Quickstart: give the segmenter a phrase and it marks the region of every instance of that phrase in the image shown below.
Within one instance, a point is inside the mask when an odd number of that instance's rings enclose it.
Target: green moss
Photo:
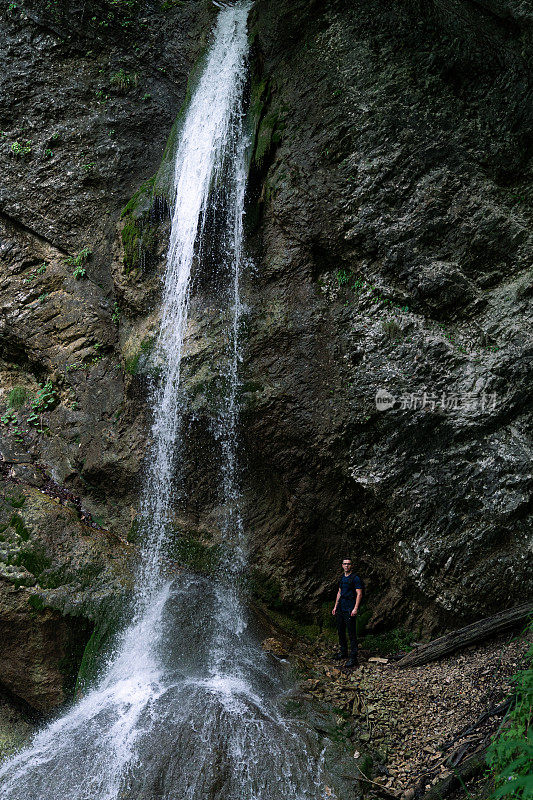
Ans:
[[[141,353],[139,352],[133,356],[126,359],[125,362],[125,371],[129,374],[136,375],[138,371],[138,364],[140,359]]]
[[[47,568],[39,577],[39,585],[45,589],[56,589],[68,582],[64,569],[50,570]]]
[[[127,607],[114,605],[99,610],[99,614],[90,636],[86,642],[79,664],[75,686],[75,696],[84,693],[97,679],[101,671],[105,668],[107,660],[105,656],[111,652],[116,636],[122,625],[122,621],[127,615]]]
[[[45,604],[40,595],[35,594],[30,596],[28,600],[28,603],[33,610],[37,612],[41,611],[45,608]]]
[[[51,563],[50,559],[45,555],[44,551],[39,548],[35,548],[33,549],[26,549],[20,550],[14,560],[14,563],[19,566],[23,566],[29,572],[37,578],[46,569],[50,567]]]
[[[27,741],[30,734],[29,728],[26,732],[15,730],[11,731],[9,728],[6,730],[0,730],[0,763],[5,759],[9,758],[22,748]]]
[[[140,529],[139,522],[136,518],[132,522],[129,530],[126,537],[127,541],[134,544],[138,542],[140,537]]]
[[[16,496],[14,495],[7,498],[10,505],[15,508],[21,508],[25,504],[26,498],[23,494]]]
[[[222,552],[222,548],[218,545],[207,545],[192,536],[177,534],[171,540],[169,551],[169,557],[194,572],[202,574],[212,574],[220,563]]]
[[[14,528],[19,537],[24,541],[28,541],[30,534],[26,527],[22,518],[17,514],[13,514],[10,520],[9,525]]]
[[[185,0],[164,0],[161,4],[161,9],[164,11],[168,11],[176,7],[182,7],[186,5]]]
[[[95,677],[98,669],[98,656],[102,648],[109,636],[108,625],[104,623],[101,623],[96,625],[88,642],[85,647],[79,668],[75,688],[75,696],[84,691]]]
[[[281,127],[283,124],[279,112],[272,110],[261,121],[257,136],[254,158],[255,163],[260,170],[264,167],[265,163],[273,148],[281,139]]]
[[[140,266],[142,255],[153,255],[157,247],[157,228],[150,220],[150,214],[153,203],[153,189],[155,176],[144,182],[139,190],[131,199],[121,212],[121,218],[125,220],[121,235],[124,254],[123,259],[124,269],[127,274]]]
[[[20,386],[16,386],[9,392],[7,402],[7,407],[16,410],[20,409],[24,404],[27,398],[27,391],[25,387]]]
[[[281,142],[282,132],[285,127],[284,116],[281,109],[272,102],[272,88],[268,80],[253,77],[252,81],[250,106],[248,114],[255,140],[254,144],[253,161],[254,166],[260,171],[264,170],[267,161],[274,147]]]
[[[139,363],[142,357],[149,354],[155,342],[155,337],[148,337],[141,342],[139,351],[125,360],[125,371],[133,376],[139,373]]]
[[[121,219],[127,216],[131,216],[138,218],[144,215],[144,213],[150,210],[152,203],[153,189],[155,181],[155,176],[152,177],[145,181],[123,209],[121,213]]]
[[[140,232],[134,220],[128,220],[125,225],[122,231],[122,242],[124,251],[123,262],[125,271],[129,272],[138,267],[140,260]]]
[[[316,623],[305,623],[288,614],[273,610],[269,608],[265,611],[271,619],[279,628],[296,637],[312,642],[316,640],[323,632],[322,628]]]
[[[80,665],[82,661],[87,644],[91,640],[94,629],[94,623],[86,618],[81,617],[76,619],[76,626],[70,626],[69,637],[63,656],[58,662],[58,668],[63,677],[63,688],[67,697],[72,697],[75,691],[77,685]]]
[[[202,50],[191,70],[188,81],[184,100],[173,125],[164,151],[160,166],[155,178],[154,189],[154,197],[162,198],[170,205],[173,201],[173,183],[175,155],[188,108],[194,91],[199,81],[204,68],[207,49],[207,44]]]
[[[255,75],[252,79],[250,103],[248,113],[253,131],[256,131],[262,116],[270,95],[270,83],[268,79],[257,78]]]

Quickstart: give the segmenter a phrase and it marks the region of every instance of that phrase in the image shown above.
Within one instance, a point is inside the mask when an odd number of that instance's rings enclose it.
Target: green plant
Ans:
[[[50,158],[53,157],[53,150],[49,148],[46,148],[44,152],[46,158]]]
[[[92,252],[87,246],[81,249],[76,256],[70,256],[65,259],[65,263],[72,266],[80,266],[90,259],[91,254],[92,256]]]
[[[20,550],[15,558],[15,562],[18,566],[22,566],[37,578],[45,569],[50,567],[51,563],[50,559],[45,554],[43,550],[39,549],[28,549],[26,550]]]
[[[494,738],[487,752],[487,763],[494,777],[495,788],[489,800],[497,800],[502,797],[520,800],[530,800],[533,796],[533,645],[527,653],[527,667],[513,676],[516,702],[509,713],[506,723]],[[533,632],[533,620],[528,626],[528,631]]]
[[[152,96],[150,93],[145,93],[142,98],[143,101],[151,100]]]
[[[121,92],[125,93],[138,85],[138,77],[137,73],[127,73],[124,69],[120,68],[117,72],[112,75],[110,79],[110,84],[115,87]]]
[[[98,89],[95,93],[96,98],[99,103],[105,104],[109,98],[109,95],[105,94],[103,90],[102,89]]]
[[[94,162],[90,162],[82,165],[82,169],[83,169],[85,173],[91,173],[96,165],[96,163]]]
[[[65,259],[65,263],[70,266],[74,266],[73,277],[78,280],[86,276],[86,271],[83,265],[88,261],[92,254],[92,252],[88,247],[84,247],[74,256],[70,256]]]
[[[337,281],[339,285],[343,285],[348,284],[351,278],[351,273],[350,273],[343,269],[342,269],[337,272]]]
[[[149,353],[154,343],[154,338],[147,338],[141,342],[140,350],[134,355],[125,360],[125,371],[132,375],[136,375],[138,371],[138,367],[141,356]]]
[[[14,141],[11,146],[11,153],[17,158],[29,156],[31,153],[32,149],[30,140],[26,140],[25,142]]]
[[[12,409],[17,410],[21,408],[24,404],[27,398],[27,391],[25,387],[20,386],[16,386],[9,392],[8,396],[7,405],[8,409]]]
[[[26,283],[34,282],[37,276],[44,274],[48,266],[47,262],[42,262],[35,270],[35,271],[31,273],[26,277],[22,280]]]
[[[39,303],[41,303],[42,304],[46,299],[49,296],[48,293],[42,293],[38,298]]]
[[[117,325],[119,324],[120,318],[120,308],[117,302],[114,302],[112,318],[113,323]]]
[[[404,629],[398,628],[381,634],[367,634],[364,639],[362,645],[366,649],[387,655],[400,650],[411,650],[412,634]]]
[[[1,422],[5,425],[11,425],[16,419],[16,415],[14,411],[12,410],[7,410],[0,418]]]
[[[58,399],[57,393],[51,381],[47,380],[41,387],[31,405],[32,410],[27,419],[27,423],[39,428],[39,422],[41,426],[41,432],[43,432],[42,423],[42,414],[55,405]]]
[[[103,359],[104,357],[102,353],[100,351],[102,347],[102,344],[97,342],[93,345],[95,353],[95,355],[89,360],[88,364],[92,364],[97,363]]]

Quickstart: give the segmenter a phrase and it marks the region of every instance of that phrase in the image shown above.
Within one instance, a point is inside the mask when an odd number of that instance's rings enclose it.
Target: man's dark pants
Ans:
[[[348,654],[348,650],[346,632],[347,628],[350,641],[350,657],[357,658],[358,646],[356,626],[357,616],[351,616],[351,612],[338,609],[335,614],[340,647],[341,652],[343,656]]]

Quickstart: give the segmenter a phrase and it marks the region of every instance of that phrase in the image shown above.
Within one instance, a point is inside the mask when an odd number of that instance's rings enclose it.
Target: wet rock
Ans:
[[[4,578],[0,578],[1,585],[0,598],[0,635],[2,642],[2,657],[0,661],[0,683],[17,698],[22,700],[38,712],[47,713],[72,696],[73,681],[92,628],[91,623],[86,619],[69,617],[49,608],[40,607],[31,600],[37,596],[25,588],[18,588]]]
[[[273,653],[273,654],[283,658],[286,658],[288,654],[287,651],[281,642],[273,638],[268,638],[262,642],[262,646],[265,651]]]

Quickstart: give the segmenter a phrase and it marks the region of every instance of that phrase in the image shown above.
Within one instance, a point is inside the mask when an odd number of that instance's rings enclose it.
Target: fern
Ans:
[[[512,798],[512,800],[531,800],[533,796],[533,646],[528,650],[526,668],[517,673],[512,679],[515,686],[516,703],[509,716],[509,724],[493,739],[487,754],[487,762],[494,776],[495,789],[489,800],[499,800],[499,798]],[[528,626],[530,632],[533,631],[533,621]]]

